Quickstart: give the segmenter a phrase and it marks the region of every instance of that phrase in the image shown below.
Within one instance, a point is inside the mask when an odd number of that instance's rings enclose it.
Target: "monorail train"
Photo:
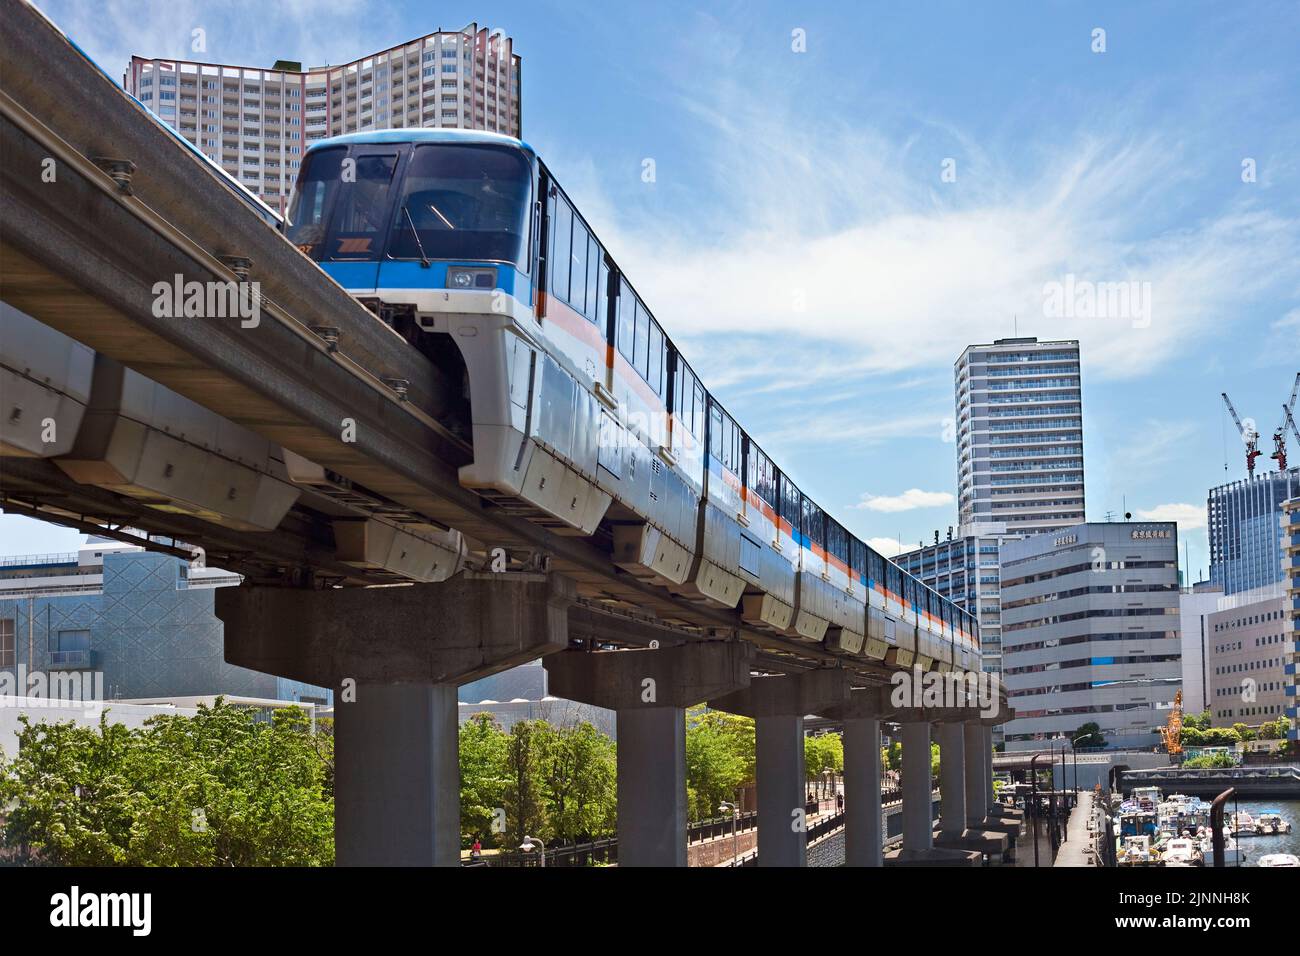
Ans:
[[[396,129],[346,135],[316,142],[306,152],[284,229],[289,240],[420,350],[440,354],[450,338],[463,358],[470,404],[474,461],[460,469],[461,484],[563,533],[592,534],[603,524],[611,531],[616,565],[689,600],[738,609],[745,623],[848,655],[937,670],[979,670],[979,648],[974,617],[878,555],[804,494],[706,389],[543,162],[527,143],[497,134],[437,129]]]

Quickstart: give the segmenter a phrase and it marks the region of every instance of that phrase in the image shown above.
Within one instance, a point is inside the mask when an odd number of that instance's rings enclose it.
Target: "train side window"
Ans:
[[[826,546],[829,553],[847,566],[849,561],[847,532],[834,520],[827,517],[825,520],[827,541]]]
[[[594,237],[590,237],[588,244],[588,259],[586,280],[587,284],[584,314],[593,321],[599,317],[598,306],[598,271],[603,262],[603,256],[600,248]]]
[[[783,473],[779,480],[780,494],[780,517],[791,524],[794,538],[798,542],[801,525],[800,519],[801,505],[801,495],[798,488]]]
[[[706,398],[706,394],[701,384],[696,379],[695,390],[695,397],[694,410],[692,420],[692,434],[699,438],[703,435],[703,430]]]
[[[649,325],[648,373],[647,381],[653,391],[662,398],[664,392],[663,369],[665,354],[663,333],[657,323],[651,318]]]
[[[573,224],[573,214],[563,195],[557,194],[554,200],[554,240],[551,245],[550,272],[550,285],[552,294],[565,302],[569,301],[569,289],[571,258],[571,239]]]
[[[598,254],[597,309],[594,319],[600,327],[603,334],[606,328],[608,289],[608,269],[603,254]]]
[[[644,380],[648,380],[648,334],[650,321],[650,316],[643,303],[636,297],[634,360],[634,367]]]
[[[586,314],[587,266],[590,237],[586,228],[578,218],[574,215],[573,224],[571,259],[571,276],[568,300],[579,314]]]
[[[820,546],[824,546],[824,538],[823,515],[820,508],[808,497],[803,496],[802,516],[803,534],[811,543]]]
[[[708,442],[710,458],[722,463],[723,433],[723,420],[720,408],[715,403],[709,403]]]
[[[620,280],[619,297],[617,307],[617,327],[618,349],[629,364],[633,364],[635,331],[634,319],[635,311],[635,298],[629,286],[625,280]]]
[[[772,506],[776,507],[776,478],[775,469],[771,461],[751,440],[748,444],[748,464],[747,487],[758,495],[763,501]]]
[[[868,577],[874,584],[878,584],[882,587],[885,587],[884,572],[884,567],[883,558],[872,549],[867,547],[867,563]]]
[[[854,576],[858,576],[865,575],[866,567],[866,546],[860,541],[855,536],[850,539],[850,566]]]

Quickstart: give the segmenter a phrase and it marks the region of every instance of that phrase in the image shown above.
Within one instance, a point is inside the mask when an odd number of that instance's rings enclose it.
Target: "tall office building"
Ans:
[[[963,528],[954,537],[950,528],[948,538],[896,557],[893,562],[945,597],[977,615],[982,653],[982,670],[996,673],[1002,669],[999,560],[1000,550],[1005,541],[1020,539],[1021,535],[1007,533],[1004,525],[976,525]]]
[[[1201,581],[1189,587],[1182,587],[1180,595],[1180,619],[1183,703],[1184,711],[1198,715],[1209,707],[1207,672],[1206,673],[1208,649],[1211,645],[1209,617],[1219,609],[1219,602],[1223,597],[1222,588],[1207,581]]]
[[[1001,339],[992,343],[967,347],[955,364],[956,430],[960,522],[964,526],[993,523],[1004,524],[1008,531],[1029,535],[1077,525],[1085,520],[1082,422],[1079,345],[1077,341],[1044,341],[1030,337]]]
[[[1209,490],[1207,510],[1211,581],[1222,586],[1226,595],[1260,588],[1283,580],[1282,552],[1278,530],[1283,501],[1300,496],[1300,468],[1291,468],[1284,472],[1270,472],[1225,484]]]
[[[1007,751],[1034,749],[1043,741],[1071,736],[1082,724],[1097,722],[1110,747],[1152,747],[1159,744],[1158,728],[1166,722],[1182,678],[1176,524],[1170,522],[1149,523],[1091,523],[1004,544],[1001,553],[1003,680],[1017,718],[1004,726]]]
[[[341,65],[302,69],[301,63],[280,60],[270,69],[133,56],[122,85],[187,140],[275,210],[285,211],[305,147],[316,139],[372,129],[421,127],[464,128],[497,132],[518,137],[521,131],[520,85],[521,62],[510,37],[470,24],[458,32],[439,31]]]
[[[1229,727],[1238,722],[1253,726],[1284,716],[1286,705],[1285,688],[1290,678],[1286,673],[1291,624],[1284,587],[1276,583],[1225,597],[1219,601],[1219,609],[1207,618],[1208,645],[1206,661],[1209,703],[1214,727]]]
[[[1300,741],[1300,496],[1284,502],[1280,521],[1286,592],[1287,596],[1284,609],[1289,620],[1285,647],[1288,657],[1283,671],[1287,680],[1284,692],[1286,715],[1291,721],[1291,739]]]

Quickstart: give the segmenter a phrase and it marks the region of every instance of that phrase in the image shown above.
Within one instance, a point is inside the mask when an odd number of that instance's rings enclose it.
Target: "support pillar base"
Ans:
[[[902,849],[892,850],[885,854],[884,867],[979,867],[983,865],[983,854],[977,851],[941,848],[936,847],[922,850],[906,850]]]

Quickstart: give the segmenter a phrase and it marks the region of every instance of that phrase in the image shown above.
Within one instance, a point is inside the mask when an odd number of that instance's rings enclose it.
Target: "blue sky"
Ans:
[[[1087,514],[1098,521],[1109,511],[1179,519],[1195,575],[1207,566],[1203,526],[1206,488],[1227,478],[1244,476],[1241,448],[1218,395],[1224,389],[1269,438],[1300,362],[1300,6],[1294,3],[775,3],[689,4],[248,2],[45,2],[42,7],[116,77],[132,54],[187,57],[193,28],[205,29],[210,60],[268,66],[277,58],[338,63],[437,29],[477,22],[506,29],[523,57],[523,135],[542,153],[667,329],[745,427],[818,501],[888,553],[955,522],[955,457],[944,424],[953,414],[952,363],[965,345],[1017,333],[1083,341]],[[1050,317],[1043,288],[1069,275],[1087,283],[1134,282],[1151,291],[1149,313],[1135,317]],[[79,535],[0,517],[0,553],[59,550]],[[1093,52],[1096,28],[1105,30],[1105,52]],[[1245,160],[1253,161],[1255,182],[1242,182]],[[654,160],[654,182],[642,180],[646,159]]]

